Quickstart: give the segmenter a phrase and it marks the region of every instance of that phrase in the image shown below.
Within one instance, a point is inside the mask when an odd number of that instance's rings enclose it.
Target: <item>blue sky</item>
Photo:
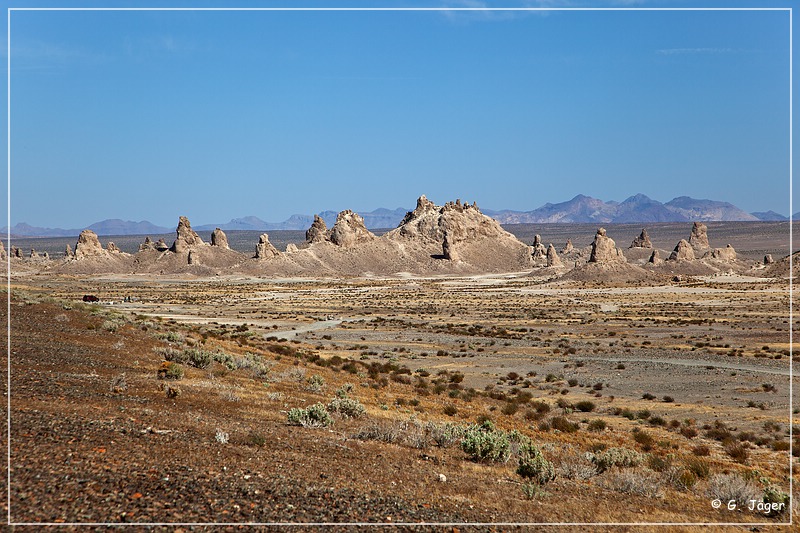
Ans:
[[[664,202],[681,195],[729,201],[748,211],[789,212],[789,14],[784,11],[603,11],[527,13],[399,12],[112,12],[14,11],[11,15],[11,223],[78,228],[105,218],[144,220],[171,227],[182,214],[197,224],[222,222],[252,214],[270,222],[323,210],[411,207],[421,193],[439,203],[460,198],[494,209],[529,210],[579,194],[620,201],[639,192]],[[619,2],[613,5],[658,6],[648,2]],[[425,5],[480,5],[455,1]]]

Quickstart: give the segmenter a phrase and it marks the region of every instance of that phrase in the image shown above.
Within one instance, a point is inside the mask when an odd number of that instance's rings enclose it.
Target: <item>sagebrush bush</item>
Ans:
[[[643,496],[652,498],[662,496],[661,490],[663,482],[658,475],[650,471],[642,469],[634,470],[623,470],[612,472],[606,479],[605,483],[607,487],[618,492]]]
[[[630,449],[621,447],[613,447],[600,452],[594,455],[593,460],[599,471],[602,472],[612,467],[618,467],[622,468],[639,466],[643,461],[645,457],[640,453]]]
[[[326,408],[323,404],[318,403],[306,409],[302,408],[294,408],[290,410],[287,416],[287,422],[291,425],[297,425],[305,427],[326,427],[333,424],[333,420]]]
[[[725,503],[734,500],[739,507],[745,506],[751,500],[756,500],[761,501],[762,497],[762,491],[754,484],[740,475],[735,474],[719,474],[712,476],[709,480],[708,494],[711,498],[720,500]]]
[[[480,426],[475,425],[468,427],[461,441],[461,448],[468,455],[471,460],[482,462],[506,462],[510,456],[510,442],[507,435],[504,431],[494,429],[493,424],[489,423],[485,423]]]
[[[178,380],[182,379],[184,375],[184,371],[183,367],[179,364],[174,362],[166,361],[161,364],[157,373],[159,379],[174,380]]]
[[[344,418],[359,418],[365,414],[366,410],[363,404],[361,404],[358,400],[349,398],[340,398],[336,397],[327,405],[327,410],[332,413],[336,413]]]
[[[186,363],[196,368],[205,369],[209,367],[214,360],[214,353],[205,350],[193,348],[188,348],[183,350],[184,356]]]
[[[521,446],[519,452],[519,462],[516,472],[523,478],[530,479],[540,485],[544,485],[555,478],[555,469],[552,463],[545,459],[541,452],[535,445],[529,443]]]
[[[325,381],[323,377],[317,374],[315,374],[307,379],[308,390],[312,392],[321,392],[325,385]]]
[[[444,423],[428,422],[425,426],[425,430],[436,445],[444,448],[448,447],[463,438],[466,429],[463,426],[451,423]]]

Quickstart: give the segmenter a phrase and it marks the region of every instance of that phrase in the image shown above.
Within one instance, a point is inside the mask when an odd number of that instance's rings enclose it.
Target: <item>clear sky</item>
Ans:
[[[663,202],[682,195],[728,201],[748,211],[789,212],[789,14],[785,11],[595,11],[530,13],[396,12],[210,12],[12,11],[11,16],[11,222],[75,229],[106,218],[144,220],[170,227],[184,214],[197,226],[252,214],[269,222],[325,210],[411,207],[421,193],[439,203],[460,198],[493,209],[529,210],[584,194],[618,202],[639,192]],[[424,6],[473,6],[479,2],[453,0]],[[627,1],[606,4],[648,8],[659,3]],[[701,7],[700,2],[668,3],[672,6]],[[759,7],[788,3],[750,2]],[[715,7],[749,4],[714,2]],[[381,6],[420,5],[383,2]],[[582,5],[549,1],[545,5]]]

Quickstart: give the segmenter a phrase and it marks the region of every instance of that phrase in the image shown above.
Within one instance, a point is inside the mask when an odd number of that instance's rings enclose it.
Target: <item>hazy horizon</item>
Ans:
[[[249,216],[276,223],[292,215],[346,209],[363,212],[412,204],[421,193],[440,204],[458,198],[494,210],[528,211],[582,194],[606,201],[620,201],[639,192],[664,203],[680,195],[728,202],[748,212],[773,211],[789,216],[789,13],[758,11],[558,11],[537,12],[265,11],[12,11],[11,16],[11,225],[22,222],[43,227],[78,228],[104,219],[143,220],[169,228],[178,212],[203,225]],[[444,6],[468,6],[470,2],[444,2]]]

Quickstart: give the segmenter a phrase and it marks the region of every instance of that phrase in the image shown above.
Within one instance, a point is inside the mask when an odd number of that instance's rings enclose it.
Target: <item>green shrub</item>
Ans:
[[[157,374],[159,379],[172,380],[178,380],[182,379],[184,375],[184,371],[183,367],[179,364],[174,362],[169,361],[165,361],[160,366]]]
[[[600,432],[605,430],[607,426],[606,422],[601,419],[596,419],[589,422],[588,427],[590,431]]]
[[[579,402],[574,405],[576,409],[582,412],[589,412],[593,411],[596,407],[594,403],[590,401],[585,400]]]
[[[326,408],[323,404],[318,403],[306,409],[300,408],[294,408],[290,410],[287,416],[287,422],[291,425],[297,425],[305,427],[326,427],[333,424],[333,420]]]
[[[770,510],[767,514],[767,516],[775,516],[784,512],[789,505],[790,501],[789,495],[773,485],[769,484],[765,489],[763,495],[763,502],[767,504],[779,504],[777,505],[772,505],[774,510]]]
[[[519,462],[516,472],[523,478],[530,479],[540,485],[544,485],[555,478],[555,470],[553,464],[545,459],[538,448],[532,444],[525,444],[520,448],[519,455]]]
[[[364,406],[358,400],[349,398],[335,398],[327,405],[327,410],[332,413],[336,413],[345,418],[359,418],[364,415],[366,411]]]
[[[346,383],[336,390],[335,394],[337,398],[343,399],[348,398],[355,386],[351,383]]]
[[[308,390],[312,392],[321,392],[324,387],[325,383],[324,378],[317,374],[313,375],[307,379],[308,386]]]
[[[602,472],[612,467],[619,467],[621,468],[638,466],[642,463],[644,458],[642,454],[627,448],[617,447],[613,447],[599,453],[594,456],[593,461],[599,470]]]
[[[482,462],[505,462],[509,459],[510,453],[510,442],[506,433],[501,430],[496,430],[490,421],[479,426],[473,425],[466,430],[461,442],[461,448],[468,455],[471,460]]]
[[[214,354],[208,351],[194,348],[188,348],[183,351],[184,360],[190,365],[197,368],[202,369],[208,368],[214,360]]]
[[[440,447],[448,447],[458,440],[462,439],[465,433],[465,427],[451,423],[446,423],[442,424],[433,422],[428,422],[425,427],[425,430],[436,445]]]

